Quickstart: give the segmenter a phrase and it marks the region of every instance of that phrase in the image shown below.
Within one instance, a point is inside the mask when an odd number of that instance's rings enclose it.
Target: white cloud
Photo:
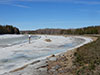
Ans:
[[[88,0],[0,0],[0,4],[8,4],[14,6],[26,8],[29,8],[29,6],[22,5],[20,4],[15,3],[18,2],[62,2],[71,3],[78,4],[82,4],[95,5],[99,5],[100,3],[100,1],[95,1],[97,0],[92,1]]]
[[[11,5],[13,6],[25,8],[31,8],[28,6],[16,4]]]
[[[20,2],[25,0],[0,0],[0,4],[6,4],[6,5],[10,5],[11,6],[21,7],[21,8],[31,8],[29,6],[26,6],[26,5],[21,5],[21,4],[19,4],[17,2]],[[27,1],[28,1],[28,0]],[[30,1],[30,0],[29,0]]]

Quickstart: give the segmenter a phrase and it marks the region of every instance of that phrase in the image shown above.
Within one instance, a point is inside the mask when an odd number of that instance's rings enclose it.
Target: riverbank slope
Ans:
[[[48,67],[47,65],[48,73],[50,75],[98,75],[100,74],[99,70],[100,72],[100,47],[99,49],[100,45],[100,38],[99,36],[97,40],[97,37],[92,37],[93,41],[94,40],[93,42],[80,47],[73,50],[68,51],[61,56],[61,55],[56,56],[57,58],[57,60],[55,61],[48,61]]]

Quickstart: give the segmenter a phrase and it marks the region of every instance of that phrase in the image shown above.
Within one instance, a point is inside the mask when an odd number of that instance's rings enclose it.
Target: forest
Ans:
[[[100,26],[91,26],[82,28],[72,29],[48,29],[50,28],[44,29],[40,29],[33,31],[21,31],[22,34],[46,34],[57,35],[66,34],[73,35],[77,35],[90,34],[100,34]]]
[[[0,25],[0,34],[20,34],[20,32],[18,28],[14,27],[11,25],[4,25],[6,26]]]

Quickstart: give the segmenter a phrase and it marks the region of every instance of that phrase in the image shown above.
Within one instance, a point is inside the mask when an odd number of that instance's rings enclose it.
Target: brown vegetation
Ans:
[[[53,40],[49,39],[45,39],[46,42],[51,42]]]
[[[63,35],[68,34],[75,35],[73,34],[77,35],[90,34],[100,34],[100,26],[90,26],[92,27],[87,27],[74,29],[47,29],[49,28],[45,29],[41,29],[34,31],[21,31],[22,34],[26,34],[24,33],[28,34],[26,33],[31,34],[45,34],[58,35],[65,34]]]
[[[78,48],[76,52],[74,54],[75,58],[76,56],[74,63],[76,66],[77,67],[75,71],[77,75],[83,75],[81,74],[86,75],[99,75],[100,74],[99,69],[100,71],[100,37],[97,37],[99,38],[95,41],[91,43],[87,44],[82,47]]]

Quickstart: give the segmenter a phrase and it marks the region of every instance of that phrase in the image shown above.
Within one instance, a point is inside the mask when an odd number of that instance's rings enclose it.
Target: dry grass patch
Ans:
[[[49,39],[45,39],[46,42],[51,42],[53,40]]]

